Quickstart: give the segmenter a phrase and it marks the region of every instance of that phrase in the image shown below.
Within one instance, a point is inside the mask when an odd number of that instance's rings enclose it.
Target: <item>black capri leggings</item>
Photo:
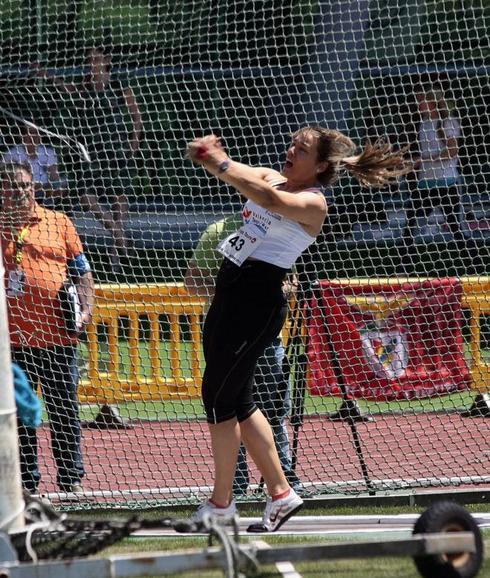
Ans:
[[[203,333],[203,346],[206,365],[203,377],[202,396],[208,423],[218,423],[234,418],[242,421],[248,418],[257,408],[253,400],[253,381],[257,361],[274,338],[279,334],[287,315],[287,302],[282,291],[282,286],[287,270],[261,261],[246,260],[240,268],[225,258],[218,274],[215,295],[205,321]]]

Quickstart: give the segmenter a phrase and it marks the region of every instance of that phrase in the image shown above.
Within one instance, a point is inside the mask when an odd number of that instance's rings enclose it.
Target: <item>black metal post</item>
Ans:
[[[321,304],[322,298],[320,291],[320,286],[317,280],[312,289],[312,293],[317,299],[322,317],[325,334],[326,345],[328,346],[331,356],[332,365],[338,385],[342,395],[344,407],[348,407],[349,402],[354,401],[349,398],[347,392],[345,382],[342,370],[325,317]],[[366,462],[364,458],[360,436],[355,422],[359,421],[359,417],[355,415],[351,415],[351,411],[345,411],[342,419],[348,422],[352,435],[353,441],[357,456],[359,460],[362,473],[365,483],[370,495],[374,495],[376,492],[369,475],[369,471]],[[366,421],[364,418],[362,421]]]
[[[302,328],[302,310],[304,299],[301,293],[298,293],[293,314],[293,322],[289,341],[285,359],[288,364],[288,378],[293,370],[292,404],[290,422],[293,429],[292,452],[292,469],[295,471],[298,459],[298,454],[299,434],[304,422],[304,412],[306,384],[307,358],[303,341]]]

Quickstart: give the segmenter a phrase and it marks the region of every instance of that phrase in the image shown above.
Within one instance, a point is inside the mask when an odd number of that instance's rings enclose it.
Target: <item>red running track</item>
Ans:
[[[463,418],[458,414],[376,415],[373,422],[356,424],[370,477],[380,489],[388,489],[387,480],[428,480],[427,485],[441,486],[436,479],[445,480],[443,485],[454,487],[468,486],[474,483],[469,477],[487,477],[486,485],[490,484],[490,420],[483,418]],[[212,485],[212,461],[206,424],[202,422],[166,421],[136,422],[134,428],[129,430],[83,430],[83,449],[86,471],[83,488],[90,492],[104,492],[97,501],[111,500],[108,493],[130,490],[163,489],[167,492],[174,487],[168,497],[190,496],[183,488]],[[328,492],[341,493],[349,489],[364,491],[363,477],[349,425],[344,422],[333,422],[321,416],[306,418],[299,437],[298,473],[302,481],[329,485]],[[56,492],[54,463],[49,448],[49,429],[45,426],[39,430],[41,471],[43,478],[40,488],[41,493]],[[352,487],[340,486],[335,490],[330,484],[343,484],[354,480]],[[252,468],[252,474],[257,482],[257,472]],[[165,496],[155,494],[155,498],[163,499]],[[133,500],[129,495],[122,499]]]

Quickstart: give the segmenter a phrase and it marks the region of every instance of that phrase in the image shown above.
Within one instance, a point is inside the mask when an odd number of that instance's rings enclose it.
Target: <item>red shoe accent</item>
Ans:
[[[275,501],[280,499],[285,498],[290,494],[291,488],[288,488],[287,490],[279,494],[277,494],[273,496],[271,496],[272,501]]]
[[[224,505],[216,503],[214,500],[210,499],[207,501],[213,505],[218,508],[227,508],[229,504],[228,505]]]

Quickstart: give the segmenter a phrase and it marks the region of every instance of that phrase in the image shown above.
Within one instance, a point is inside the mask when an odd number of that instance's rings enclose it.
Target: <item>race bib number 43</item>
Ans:
[[[238,266],[241,266],[246,259],[251,255],[262,241],[264,235],[258,231],[254,231],[252,227],[248,226],[244,226],[224,239],[217,247],[218,251]]]

